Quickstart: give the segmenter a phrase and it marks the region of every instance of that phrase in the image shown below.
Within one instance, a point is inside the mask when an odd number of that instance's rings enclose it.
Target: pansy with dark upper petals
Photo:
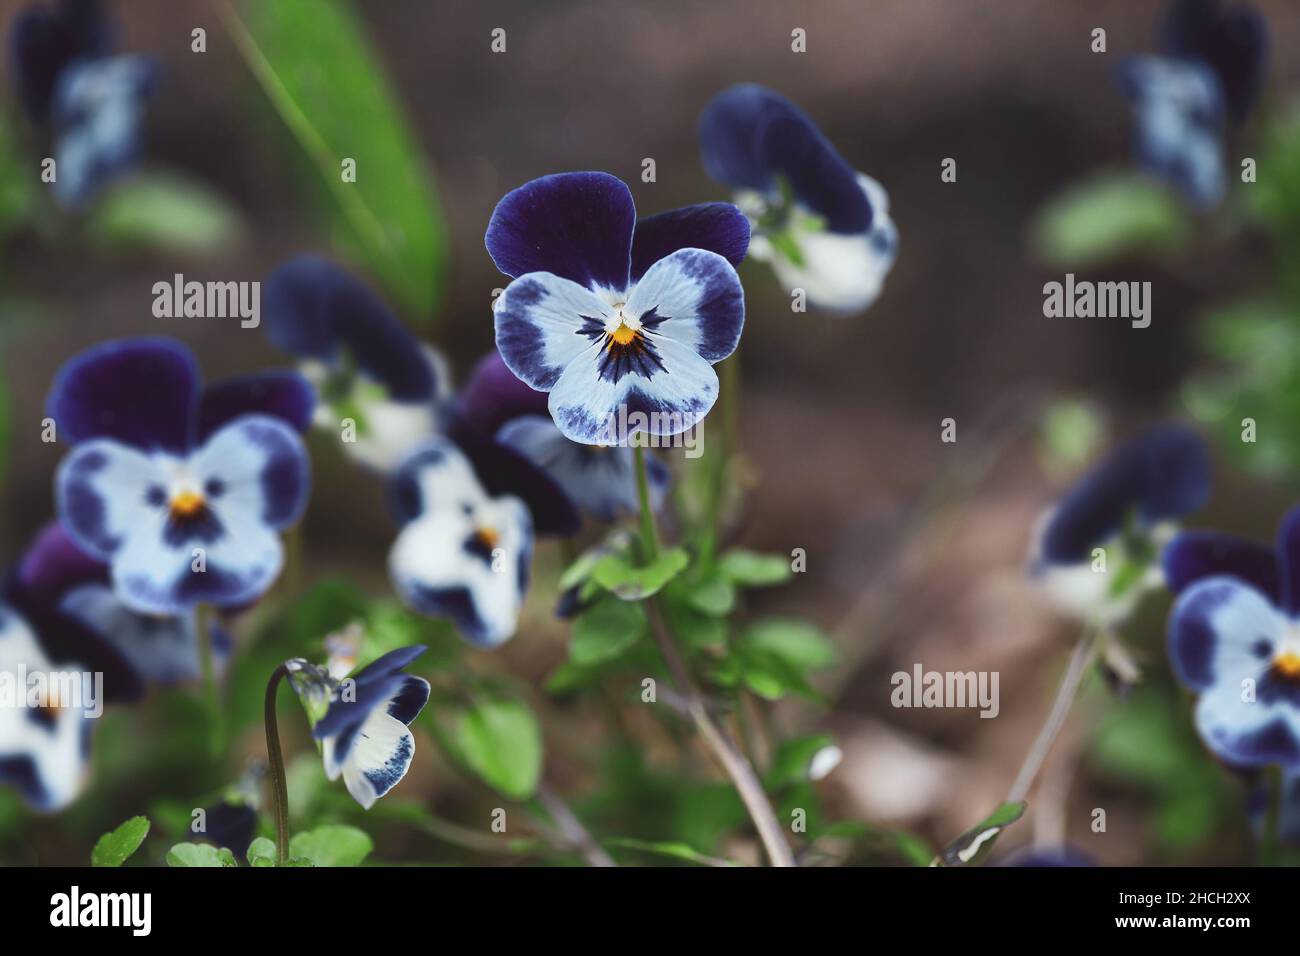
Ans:
[[[1300,767],[1300,510],[1289,512],[1280,528],[1272,562],[1266,562],[1262,548],[1230,537],[1219,540],[1203,532],[1181,535],[1171,542],[1164,554],[1166,577],[1178,595],[1169,623],[1169,653],[1178,680],[1199,694],[1196,709],[1196,728],[1207,746],[1226,762],[1238,767],[1254,767],[1274,763]]]
[[[45,653],[32,626],[13,606],[0,601],[0,672],[12,695],[22,696],[0,705],[0,783],[15,787],[28,806],[45,813],[63,809],[80,795],[89,768],[90,736],[94,722],[95,690],[91,671],[76,661],[56,666]],[[58,695],[67,692],[80,699],[61,700]],[[80,688],[65,682],[64,677],[80,682]],[[34,700],[32,694],[44,695]]]
[[[534,527],[528,510],[520,500],[511,496],[491,497],[480,485],[469,462],[452,441],[438,437],[415,450],[398,468],[390,483],[391,510],[402,528],[389,554],[389,573],[399,597],[411,608],[427,616],[449,618],[468,641],[482,647],[496,647],[514,635],[529,578]]]
[[[1191,430],[1178,424],[1153,427],[1117,447],[1097,466],[1083,477],[1040,522],[1035,534],[1029,573],[1064,610],[1100,626],[1114,625],[1130,613],[1144,592],[1160,585],[1159,548],[1173,533],[1173,521],[1201,507],[1208,498],[1210,481],[1209,459],[1203,441]]]
[[[135,55],[110,55],[109,27],[98,0],[61,0],[51,4],[31,4],[17,16],[11,29],[10,44],[16,86],[30,118],[52,129],[57,175],[53,185],[56,198],[66,206],[78,207],[137,162],[145,102],[156,84],[158,68],[152,58]]]
[[[737,190],[736,201],[750,219],[754,237],[749,251],[754,258],[769,262],[786,290],[803,289],[812,305],[838,315],[862,312],[876,300],[897,255],[898,235],[888,210],[888,195],[879,182],[852,169],[804,112],[781,95],[756,84],[740,84],[721,92],[707,104],[699,121],[699,136],[704,166],[711,177]]]
[[[1219,0],[1173,0],[1163,33],[1164,54],[1131,56],[1120,66],[1120,85],[1132,101],[1136,123],[1138,160],[1148,171],[1179,189],[1190,203],[1204,210],[1216,206],[1226,192],[1228,177],[1222,140],[1225,115],[1236,123],[1244,120],[1257,98],[1268,60],[1268,37],[1266,23],[1254,9],[1243,3],[1225,9]]]
[[[114,648],[144,682],[167,684],[201,677],[200,644],[194,614],[185,613],[173,616],[137,612],[120,601],[110,584],[109,566],[82,552],[59,523],[45,527],[25,553],[18,566],[13,585],[18,592],[84,625]],[[232,643],[229,631],[215,618],[209,625],[215,664],[220,668],[230,656]]]
[[[707,414],[717,398],[718,381],[712,365],[730,355],[738,344],[744,320],[743,291],[733,266],[744,257],[749,237],[748,223],[737,208],[726,203],[688,207],[638,221],[631,193],[621,180],[600,171],[547,175],[511,191],[496,205],[486,233],[486,247],[500,271],[513,278],[494,305],[497,347],[510,370],[533,389],[549,393],[548,407],[558,427],[568,438],[585,444],[620,445],[634,434],[673,435],[691,428]]]
[[[497,436],[500,442],[516,450],[553,476],[582,512],[599,521],[610,521],[637,512],[639,505],[634,453],[631,447],[608,448],[577,443],[565,437],[548,416],[526,415],[511,420],[501,426]],[[670,482],[670,471],[659,458],[647,457],[647,477],[652,510],[659,510]]]
[[[330,676],[327,670],[297,658],[287,663],[292,685],[302,700],[311,720],[313,737],[320,741],[327,779],[336,781],[341,775],[350,794],[366,810],[398,784],[410,768],[414,753],[414,738],[408,727],[429,700],[430,686],[427,680],[404,673],[403,669],[427,649],[422,645],[414,645],[391,651],[342,682]]]
[[[413,446],[443,428],[450,394],[450,376],[443,356],[411,334],[378,296],[368,286],[335,263],[314,255],[301,255],[279,266],[264,283],[263,327],[273,345],[299,358],[301,371],[316,387],[320,397],[314,424],[338,436],[345,420],[352,420],[356,439],[343,442],[343,447],[351,456],[376,469],[386,472]]]
[[[279,532],[295,523],[305,508],[310,486],[308,458],[295,427],[307,417],[315,395],[302,379],[277,379],[278,388],[266,390],[267,409],[257,413],[255,401],[205,397],[193,356],[185,347],[169,339],[135,339],[103,343],[71,359],[59,372],[46,405],[61,440],[75,444],[58,469],[56,491],[60,520],[79,548],[109,566],[109,580],[118,599],[129,608],[142,613],[177,614],[204,602],[228,608],[252,602],[271,586],[284,562]]]

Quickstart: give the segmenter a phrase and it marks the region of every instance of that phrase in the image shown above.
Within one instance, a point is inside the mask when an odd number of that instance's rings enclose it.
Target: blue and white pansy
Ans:
[[[876,300],[897,255],[898,233],[889,213],[888,195],[880,183],[849,165],[806,114],[786,98],[757,84],[742,84],[728,88],[708,102],[699,121],[699,138],[704,166],[710,177],[736,190],[735,200],[752,222],[751,257],[769,263],[786,291],[803,290],[809,304],[833,314],[849,315],[865,311]]]
[[[1083,478],[1040,520],[1034,538],[1028,574],[1061,609],[1098,627],[1112,627],[1128,616],[1144,593],[1161,585],[1160,550],[1176,531],[1176,520],[1200,508],[1209,497],[1210,465],[1203,441],[1185,426],[1167,425],[1151,428],[1119,446]]]
[[[146,102],[156,84],[158,65],[148,56],[110,54],[109,28],[99,3],[92,0],[63,0],[49,5],[33,4],[17,15],[10,36],[16,85],[31,119],[51,128],[55,164],[54,195],[64,206],[79,207],[136,163],[139,154]]]
[[[109,342],[87,350],[65,364],[57,376],[46,405],[61,440],[75,445],[60,466],[55,481],[59,519],[80,549],[109,566],[109,579],[116,598],[133,611],[174,616],[203,603],[234,608],[259,598],[277,578],[285,557],[279,533],[295,523],[305,509],[310,487],[309,461],[297,431],[311,416],[314,392],[298,375],[271,372],[201,389],[196,361],[188,349],[171,340],[147,338]]]
[[[390,483],[390,507],[401,528],[389,554],[389,571],[395,590],[404,603],[423,615],[450,619],[465,639],[487,649],[501,644],[515,634],[529,577],[533,544],[533,524],[527,507],[515,496],[490,497],[483,489],[467,459],[450,440],[438,438],[416,449],[398,468]]]
[[[81,793],[88,772],[92,724],[102,707],[92,674],[76,663],[56,667],[45,654],[30,624],[11,606],[0,601],[0,783],[15,787],[25,802],[37,811],[52,812],[65,808]]]
[[[1170,657],[1177,679],[1198,694],[1195,717],[1198,733],[1215,754],[1232,766],[1245,768],[1276,764],[1300,768],[1300,511],[1297,507],[1284,518],[1273,549],[1246,540],[1210,532],[1183,532],[1168,547],[1164,555],[1165,576],[1177,599],[1170,617],[1168,639]]]
[[[611,521],[636,512],[639,507],[634,453],[631,447],[610,448],[581,444],[567,439],[548,416],[524,415],[505,422],[496,435],[500,442],[518,451],[547,472],[556,480],[583,513],[598,521]],[[648,457],[647,476],[651,507],[657,511],[662,505],[671,477],[668,467],[658,458]]]
[[[1225,120],[1243,121],[1258,97],[1268,58],[1267,26],[1257,12],[1243,4],[1225,10],[1218,0],[1176,0],[1171,5],[1164,31],[1163,54],[1130,56],[1120,68],[1120,84],[1133,103],[1137,138],[1136,149],[1139,163],[1153,175],[1172,184],[1197,208],[1210,209],[1221,201],[1227,189],[1228,176],[1223,139]]]
[[[620,179],[599,171],[542,176],[508,193],[495,208],[486,233],[486,247],[497,267],[512,280],[494,305],[497,348],[509,369],[532,389],[549,393],[548,406],[556,425],[569,439],[586,444],[622,445],[635,433],[667,436],[689,430],[707,414],[718,396],[718,378],[712,366],[736,350],[744,322],[743,291],[734,266],[743,259],[749,242],[749,224],[737,208],[725,202],[692,206],[637,220],[632,194]]]
[[[371,289],[334,263],[316,256],[302,255],[278,267],[264,284],[263,327],[274,346],[298,357],[302,374],[316,387],[319,397],[314,424],[341,439],[345,452],[378,471],[389,471],[411,447],[443,428],[450,395],[450,374],[440,354],[414,337]]]
[[[415,741],[409,727],[428,701],[431,686],[425,679],[404,673],[403,669],[427,649],[417,644],[391,651],[351,676],[338,681],[325,670],[298,658],[286,663],[292,684],[307,710],[314,738],[320,742],[326,775],[331,782],[341,776],[350,794],[363,808],[369,809],[404,778],[414,757]]]

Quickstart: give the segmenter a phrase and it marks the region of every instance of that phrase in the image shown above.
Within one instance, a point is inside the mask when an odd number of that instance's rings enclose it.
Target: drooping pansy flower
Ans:
[[[415,450],[397,469],[390,483],[390,507],[401,529],[389,555],[389,572],[395,589],[404,603],[423,615],[450,619],[465,639],[481,647],[496,647],[514,635],[529,578],[534,528],[527,508],[517,497],[492,497],[483,489],[467,459],[449,439],[436,438]]]
[[[789,292],[801,288],[810,304],[834,314],[862,313],[876,300],[897,255],[898,233],[889,213],[888,195],[880,183],[850,166],[806,114],[786,98],[757,84],[741,84],[726,89],[707,104],[700,119],[698,132],[704,166],[710,177],[736,190],[736,202],[749,218],[753,229],[751,257],[770,263],[779,281]]]
[[[137,55],[112,55],[107,18],[98,0],[61,0],[30,5],[18,14],[11,29],[10,44],[15,85],[31,120],[50,128],[55,162],[54,196],[67,207],[78,207],[135,164],[139,154],[145,103],[157,83],[158,66],[151,58]]]
[[[314,397],[311,387],[295,373],[269,372],[201,387],[197,365],[189,350],[171,339],[145,338],[102,343],[71,359],[59,371],[46,404],[60,440],[75,445],[59,467],[55,483],[59,518],[79,549],[108,565],[113,594],[128,608],[143,613],[176,615],[204,602],[220,607],[240,606],[259,598],[275,581],[284,560],[279,533],[296,522],[305,508],[310,487],[309,462],[298,432],[310,421]]]
[[[442,355],[413,336],[386,305],[368,286],[334,263],[318,256],[302,255],[280,265],[264,283],[263,328],[274,346],[299,358],[301,373],[316,387],[319,399],[313,424],[343,439],[343,449],[358,460],[380,471],[388,471],[411,447],[443,429],[451,390],[450,373]]]
[[[565,437],[548,415],[526,415],[510,420],[501,427],[497,435],[499,441],[523,454],[554,477],[582,512],[599,521],[612,521],[623,516],[636,513],[639,507],[636,467],[632,448],[626,446],[613,448],[576,443]],[[647,457],[647,478],[652,509],[659,510],[670,482],[670,470],[659,458]]]
[[[1197,730],[1208,747],[1224,761],[1239,768],[1277,763],[1300,768],[1300,507],[1284,517],[1274,549],[1247,540],[1205,531],[1180,532],[1163,554],[1165,577],[1177,600],[1171,614],[1168,637],[1171,662],[1178,680],[1199,694],[1195,718]]]
[[[14,588],[29,599],[77,621],[117,651],[143,682],[165,684],[201,678],[200,643],[194,614],[184,613],[172,616],[138,612],[122,602],[112,588],[108,565],[83,553],[60,523],[52,523],[42,530],[24,554],[14,575]],[[230,656],[232,643],[229,631],[216,619],[208,624],[215,664],[220,668]]]
[[[1163,53],[1128,57],[1120,68],[1121,87],[1133,103],[1137,137],[1136,150],[1139,162],[1147,171],[1174,186],[1196,207],[1206,209],[1216,206],[1226,192],[1228,175],[1222,139],[1226,117],[1236,123],[1244,120],[1259,95],[1268,59],[1268,35],[1265,20],[1246,3],[1225,8],[1219,0],[1174,0],[1170,7],[1163,33]]]
[[[291,683],[306,708],[315,740],[320,741],[327,779],[336,781],[341,775],[349,792],[365,810],[399,783],[408,771],[414,755],[414,738],[408,727],[429,700],[430,686],[427,680],[404,673],[403,669],[427,649],[417,644],[391,651],[350,677],[338,681],[327,670],[299,658],[288,662]]]
[[[738,208],[724,202],[692,206],[638,220],[631,193],[623,181],[601,171],[545,175],[510,192],[496,205],[486,233],[486,247],[497,267],[512,280],[494,305],[496,344],[508,368],[532,389],[549,393],[548,408],[557,426],[569,439],[586,444],[621,445],[635,433],[668,436],[688,430],[704,417],[717,399],[718,381],[712,365],[728,357],[738,345],[744,319],[743,289],[733,266],[742,260],[749,242],[749,224]]]
[[[1151,428],[1119,446],[1084,476],[1038,524],[1029,565],[1030,576],[1066,611],[1101,628],[1116,624],[1130,613],[1143,593],[1161,584],[1159,550],[1175,531],[1175,520],[1201,507],[1209,497],[1210,469],[1204,442],[1185,426],[1167,425]]]

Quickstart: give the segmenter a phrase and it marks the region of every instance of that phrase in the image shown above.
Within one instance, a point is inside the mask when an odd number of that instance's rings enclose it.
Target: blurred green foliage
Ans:
[[[351,259],[365,264],[414,320],[429,323],[445,281],[448,244],[431,177],[421,149],[359,17],[345,0],[278,0],[274,3],[247,2],[227,18],[233,37],[270,102],[316,169],[330,199],[321,205],[336,241]],[[355,160],[356,182],[343,181],[343,161]]]

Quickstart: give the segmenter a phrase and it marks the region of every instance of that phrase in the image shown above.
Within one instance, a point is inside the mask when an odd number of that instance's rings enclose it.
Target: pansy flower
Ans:
[[[496,344],[508,368],[532,389],[549,393],[548,408],[557,426],[569,439],[586,444],[621,445],[633,434],[674,435],[691,428],[707,414],[718,396],[718,379],[712,365],[728,357],[738,345],[744,319],[743,291],[734,267],[743,258],[749,241],[749,225],[736,206],[720,203],[691,206],[639,220],[630,191],[620,179],[600,171],[545,175],[510,192],[496,205],[486,233],[486,247],[497,267],[513,279],[494,304]]]
[[[320,742],[327,779],[333,781],[342,776],[349,793],[366,810],[399,783],[409,769],[414,753],[414,738],[408,726],[417,717],[429,698],[430,686],[427,680],[404,673],[402,669],[427,649],[418,644],[391,651],[350,677],[337,682],[327,671],[298,658],[287,663],[293,687],[302,700],[312,723],[312,736]]]
[[[1173,534],[1175,520],[1201,507],[1208,498],[1210,481],[1209,459],[1202,440],[1191,430],[1178,424],[1153,427],[1119,446],[1082,478],[1038,524],[1029,567],[1030,576],[1065,610],[1100,627],[1112,626],[1129,615],[1143,593],[1161,584],[1159,549]]]
[[[387,471],[412,447],[442,428],[451,391],[449,371],[441,355],[415,338],[369,287],[333,262],[318,256],[302,255],[278,267],[264,283],[263,328],[274,346],[299,358],[301,373],[316,387],[319,397],[314,424],[336,435],[342,435],[347,421],[355,432],[344,439],[343,448],[357,460],[380,471]]]
[[[1199,694],[1195,718],[1198,732],[1208,747],[1227,763],[1241,768],[1276,763],[1300,767],[1300,511],[1297,507],[1283,519],[1274,549],[1235,537],[1202,531],[1181,532],[1165,549],[1163,560],[1167,582],[1177,598],[1169,623],[1169,653],[1178,680]]]
[[[497,435],[500,442],[518,451],[553,476],[583,513],[599,521],[611,521],[637,511],[639,506],[636,469],[633,449],[626,446],[613,448],[577,443],[564,436],[549,416],[528,415],[513,419],[502,426]],[[651,456],[647,460],[647,479],[652,509],[658,511],[670,483],[670,470],[660,459]]]
[[[547,396],[522,383],[508,368],[494,349],[476,364],[457,396],[447,433],[470,461],[484,490],[491,496],[512,495],[523,501],[531,513],[536,534],[540,536],[571,536],[580,529],[581,519],[575,504],[556,478],[519,451],[497,439],[502,424],[524,414],[547,414]]]
[[[200,644],[195,615],[186,613],[170,616],[139,612],[125,605],[112,589],[108,565],[84,553],[59,523],[53,523],[41,531],[22,557],[15,574],[14,587],[29,599],[81,623],[119,653],[143,682],[165,684],[201,678]],[[228,659],[233,647],[229,631],[215,617],[208,626],[215,663],[219,669]]]
[[[32,4],[16,17],[10,37],[15,83],[28,114],[35,122],[50,126],[56,162],[55,195],[60,202],[73,208],[82,204],[137,162],[146,100],[155,88],[158,67],[151,58],[137,55],[112,55],[108,25],[100,4],[94,0],[63,0],[50,4]]]
[[[528,509],[519,499],[509,496],[491,497],[480,485],[469,462],[452,441],[437,437],[414,451],[399,467],[390,482],[390,506],[401,528],[389,556],[389,572],[395,589],[404,603],[423,615],[450,619],[465,638],[479,647],[496,647],[515,633],[529,577],[534,530]]]
[[[100,705],[92,673],[83,664],[71,662],[56,667],[46,655],[32,627],[12,605],[0,601],[0,700],[0,783],[14,786],[27,804],[42,813],[60,810],[75,800],[83,788],[89,765],[91,730]]]
[[[888,195],[880,183],[850,166],[808,116],[787,99],[757,84],[741,84],[729,88],[710,100],[699,119],[699,138],[704,166],[710,177],[736,190],[735,200],[751,221],[754,237],[749,251],[754,258],[770,263],[779,281],[788,291],[803,290],[809,303],[836,315],[862,312],[876,300],[897,255],[898,233],[889,213]]]
[[[74,445],[57,470],[56,495],[60,520],[80,550],[108,565],[113,594],[136,612],[175,615],[204,602],[220,607],[242,606],[260,597],[276,579],[285,557],[279,533],[296,522],[305,508],[310,487],[309,462],[298,433],[310,418],[314,395],[309,385],[295,373],[268,372],[201,388],[197,365],[190,351],[173,340],[146,338],[109,342],[89,349],[63,365],[46,403],[60,440]]]
[[[1180,190],[1190,203],[1204,210],[1213,207],[1222,199],[1228,184],[1222,139],[1225,116],[1235,122],[1243,121],[1259,95],[1268,57],[1267,24],[1254,9],[1242,3],[1225,9],[1219,0],[1173,0],[1164,29],[1163,54],[1132,56],[1120,68],[1121,86],[1133,103],[1139,163],[1150,172]]]

